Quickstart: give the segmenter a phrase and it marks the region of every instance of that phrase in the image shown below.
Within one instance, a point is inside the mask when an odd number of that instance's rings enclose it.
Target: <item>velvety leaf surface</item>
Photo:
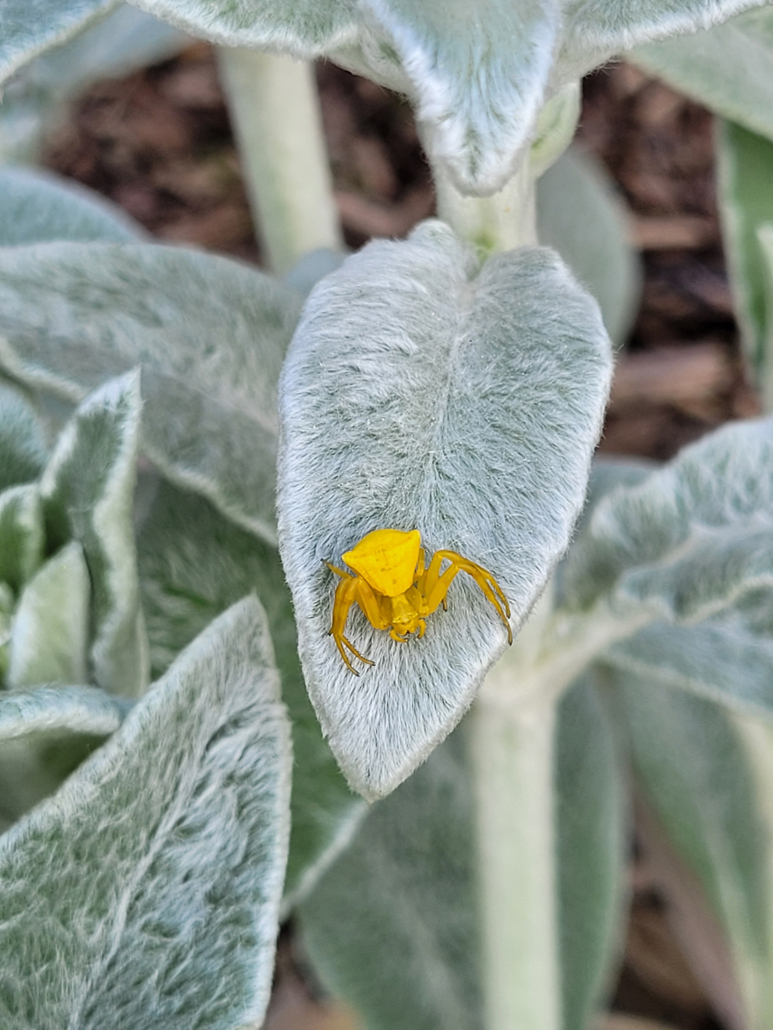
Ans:
[[[709,701],[665,688],[647,679],[640,679],[625,673],[613,678],[632,753],[634,770],[643,794],[677,853],[698,876],[714,910],[727,931],[741,987],[755,991],[754,980],[759,984],[769,983],[770,967],[767,918],[765,832],[755,801],[755,787],[743,745],[727,713]],[[750,1025],[763,1026],[749,1015]]]
[[[0,167],[0,246],[11,246],[61,240],[131,242],[144,235],[142,229],[134,224],[117,208],[97,195],[74,183],[65,182],[46,172],[24,168]]]
[[[14,614],[8,646],[9,660],[6,682],[12,688],[30,687],[51,682],[69,683],[86,682],[89,641],[91,589],[87,564],[81,543],[72,541],[46,562],[25,586]]]
[[[349,790],[323,737],[307,694],[298,658],[292,604],[276,548],[225,519],[208,501],[162,481],[148,512],[138,540],[140,579],[154,675],[164,672],[179,651],[235,600],[255,590],[267,612],[277,663],[282,679],[282,695],[292,720],[294,763],[291,806],[292,824],[285,892],[289,898],[306,889],[320,869],[352,831],[364,808],[363,802]]]
[[[465,762],[464,725],[388,798],[372,808],[355,840],[300,908],[302,936],[315,970],[331,992],[345,999],[361,1013],[369,1030],[474,1030],[482,1025],[475,890],[472,790]],[[617,948],[623,898],[622,877],[626,835],[620,775],[608,721],[590,686],[586,682],[571,689],[560,704],[556,745],[557,831],[563,1030],[585,1030],[610,977]]]
[[[46,461],[47,451],[42,425],[31,407],[16,388],[0,383],[0,490],[37,479]]]
[[[419,129],[434,160],[442,162],[461,190],[485,194],[502,187],[514,168],[518,153],[531,138],[535,121],[544,101],[560,24],[560,0],[455,0],[451,3],[434,0],[365,0],[360,6],[372,13],[400,59],[410,83]]]
[[[142,366],[143,448],[168,477],[207,496],[230,517],[273,542],[274,536],[276,435],[275,388],[286,347],[296,322],[301,300],[294,291],[235,261],[180,248],[145,245],[54,243],[0,251],[0,363],[27,382],[42,385],[69,398],[80,398],[107,378]]]
[[[39,54],[66,41],[92,22],[116,6],[119,0],[4,0],[0,14],[0,82],[4,81],[21,66]]]
[[[0,832],[4,832],[11,824],[45,797],[52,793],[75,768],[122,723],[126,708],[98,689],[81,686],[45,686],[32,691],[0,694]]]
[[[140,607],[132,511],[139,441],[141,400],[138,375],[132,374],[110,381],[88,397],[79,407],[60,436],[39,485],[44,507],[49,549],[72,539],[82,544],[90,582],[90,673],[97,685],[111,692],[134,698],[143,692],[148,682],[147,644]],[[66,682],[85,682],[86,669],[78,675],[45,677]]]
[[[607,330],[617,344],[623,344],[638,307],[641,285],[641,271],[637,256],[631,245],[623,207],[614,193],[613,183],[599,162],[577,149],[572,149],[561,156],[538,180],[536,189],[538,237],[541,243],[556,249],[577,278],[593,295],[599,303]]]
[[[767,5],[737,16],[708,30],[661,41],[638,48],[626,57],[710,109],[754,132],[773,138],[773,10]]]
[[[280,401],[282,424],[279,507],[283,562],[295,603],[301,657],[309,692],[333,750],[351,784],[369,799],[387,793],[411,771],[462,717],[489,665],[506,647],[505,628],[477,585],[461,574],[448,592],[448,611],[429,616],[424,637],[403,645],[372,629],[358,610],[352,609],[347,633],[353,644],[376,663],[356,678],[344,665],[329,634],[336,578],[323,562],[341,563],[341,556],[374,528],[419,529],[428,554],[450,548],[493,572],[511,605],[513,630],[518,630],[566,545],[581,504],[608,388],[610,347],[595,302],[580,289],[553,252],[537,248],[507,253],[487,262],[480,274],[463,247],[443,224],[423,224],[406,242],[374,242],[321,282],[309,298],[283,372]]]
[[[730,122],[720,122],[717,146],[723,238],[727,255],[733,292],[744,345],[749,362],[767,391],[771,388],[768,381],[773,374],[766,353],[766,328],[773,318],[773,293],[768,285],[764,252],[757,234],[759,228],[766,223],[773,223],[773,142]],[[771,44],[771,69],[773,73],[773,38]]]
[[[568,0],[564,4],[564,43],[559,63],[565,73],[582,74],[613,56],[649,42],[669,37],[708,29],[742,12],[765,5],[766,0]]]
[[[620,616],[640,608],[665,621],[694,623],[713,616],[742,599],[766,593],[773,584],[773,420],[765,419],[726,426],[684,450],[670,464],[648,476],[639,486],[616,490],[598,503],[563,568],[567,607],[586,610],[601,603]]]
[[[54,1030],[77,1025],[81,1030],[232,1029],[261,1021],[269,992],[287,842],[290,765],[289,727],[282,708],[265,617],[256,599],[249,599],[228,610],[180,656],[164,678],[133,709],[119,730],[50,798],[12,828],[0,841],[0,947],[5,958],[0,980],[0,1019],[7,1030]]]

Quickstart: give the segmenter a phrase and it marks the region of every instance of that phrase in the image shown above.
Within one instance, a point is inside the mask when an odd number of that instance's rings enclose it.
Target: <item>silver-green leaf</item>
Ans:
[[[302,663],[309,692],[333,750],[352,786],[370,799],[389,793],[461,719],[488,667],[507,645],[507,633],[493,608],[473,581],[458,576],[448,594],[448,611],[429,616],[424,637],[402,645],[372,629],[357,609],[349,619],[349,639],[374,664],[357,679],[344,665],[329,634],[336,578],[323,562],[341,565],[342,555],[372,529],[420,530],[427,553],[450,548],[493,572],[510,603],[514,631],[526,617],[565,547],[581,505],[610,379],[610,347],[596,303],[578,286],[555,253],[538,248],[509,252],[486,263],[481,270],[447,227],[432,221],[417,229],[406,242],[374,242],[321,282],[308,300],[282,376],[279,517],[283,564],[294,598]]]
[[[145,690],[148,680],[148,654],[139,596],[133,521],[133,502],[139,441],[141,400],[138,375],[132,374],[110,381],[88,397],[79,407],[62,432],[39,485],[45,511],[48,547],[56,546],[71,538],[80,543],[86,561],[91,588],[89,660],[94,683],[110,692],[136,698]],[[57,677],[66,682],[85,682],[85,669],[76,676]]]
[[[641,286],[641,271],[637,256],[630,242],[622,204],[615,195],[612,181],[599,162],[577,149],[571,149],[562,155],[537,181],[537,229],[540,242],[557,250],[577,278],[593,295],[599,303],[607,330],[615,343],[623,344],[637,310]]]
[[[17,594],[33,575],[43,560],[44,538],[43,510],[39,491],[34,483],[7,489],[0,494],[0,583],[5,583]]]
[[[639,47],[626,57],[712,110],[754,132],[773,138],[773,13],[768,3],[758,9],[749,11],[707,30]]]
[[[276,436],[275,390],[283,357],[298,316],[301,301],[296,292],[235,261],[180,248],[145,245],[54,243],[0,250],[0,364],[26,382],[45,387],[70,399],[79,399],[106,379],[141,365],[143,390],[143,449],[170,478],[209,497],[229,517],[274,543]]]
[[[14,246],[61,240],[132,242],[144,235],[142,229],[136,225],[118,208],[76,183],[59,179],[50,173],[24,168],[0,167],[0,246]]]
[[[96,688],[81,686],[45,686],[31,691],[0,694],[0,833],[4,831],[37,803],[57,789],[61,783],[87,756],[119,727],[126,713],[126,707]]]
[[[66,41],[118,5],[119,0],[5,0],[0,14],[0,84],[20,67],[41,53]]]
[[[0,841],[0,947],[3,957],[0,1021],[7,1030],[53,1030],[76,1025],[83,1030],[152,1030],[189,1030],[193,1025],[222,1030],[261,1023],[269,993],[287,847],[290,764],[289,726],[282,707],[265,617],[257,600],[249,599],[231,608],[190,645],[160,682],[134,707],[119,730],[50,798],[17,823]]]
[[[663,682],[717,698],[737,707],[773,710],[773,689],[766,673],[771,661],[770,603],[773,567],[773,419],[726,426],[683,451],[671,464],[648,475],[636,485],[618,487],[596,503],[560,572],[562,618],[578,621],[578,626],[607,624],[613,628],[602,648],[610,647],[610,661]],[[755,659],[747,677],[737,662]]]

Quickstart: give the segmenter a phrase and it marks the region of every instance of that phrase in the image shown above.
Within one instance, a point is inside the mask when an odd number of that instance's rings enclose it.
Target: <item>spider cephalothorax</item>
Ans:
[[[507,629],[508,642],[512,643],[512,632],[508,620],[511,608],[494,577],[481,566],[452,550],[437,550],[427,566],[418,529],[407,532],[393,529],[371,531],[353,548],[342,556],[354,574],[327,563],[330,569],[342,578],[335,592],[331,633],[345,665],[358,676],[345,650],[367,665],[374,664],[358,651],[344,635],[350,607],[356,602],[374,629],[389,630],[392,639],[404,643],[413,632],[421,637],[425,630],[425,619],[441,605],[446,609],[446,594],[455,576],[462,571],[471,576],[491,603]],[[440,572],[444,561],[450,563]]]

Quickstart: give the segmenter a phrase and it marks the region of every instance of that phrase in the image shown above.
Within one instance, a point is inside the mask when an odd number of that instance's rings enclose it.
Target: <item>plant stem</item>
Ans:
[[[470,750],[476,797],[479,893],[483,928],[482,973],[486,1030],[561,1030],[561,997],[557,929],[557,905],[554,826],[553,748],[556,699],[536,698],[527,706],[512,704],[507,683],[498,682],[503,673],[509,679],[512,671],[499,664],[489,676],[472,712]]]
[[[477,248],[482,260],[494,253],[536,243],[536,214],[533,178],[529,160],[525,159],[520,169],[501,191],[489,197],[462,196],[440,166],[434,168],[439,216],[449,224],[459,236]]]
[[[318,98],[312,68],[308,63],[257,51],[224,48],[219,50],[219,65],[238,144],[249,198],[265,257],[272,270],[280,275],[293,267],[304,254],[321,247],[340,249],[342,244],[336,208],[333,200],[331,177],[322,131]]]

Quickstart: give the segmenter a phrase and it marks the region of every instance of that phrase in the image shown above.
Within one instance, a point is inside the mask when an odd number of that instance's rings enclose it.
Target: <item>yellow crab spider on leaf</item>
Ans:
[[[512,643],[512,631],[508,621],[510,610],[508,602],[494,577],[483,567],[452,550],[437,550],[427,566],[419,530],[380,529],[370,532],[353,548],[341,556],[355,574],[325,563],[341,580],[336,589],[330,633],[345,664],[352,673],[359,675],[351,663],[347,651],[368,666],[374,663],[361,654],[344,635],[350,607],[356,602],[374,629],[389,630],[392,640],[406,642],[409,634],[417,633],[420,638],[425,632],[425,619],[441,605],[447,609],[446,595],[452,581],[460,571],[470,575],[493,606],[507,629],[508,643]],[[450,562],[442,573],[441,568],[444,561]]]

